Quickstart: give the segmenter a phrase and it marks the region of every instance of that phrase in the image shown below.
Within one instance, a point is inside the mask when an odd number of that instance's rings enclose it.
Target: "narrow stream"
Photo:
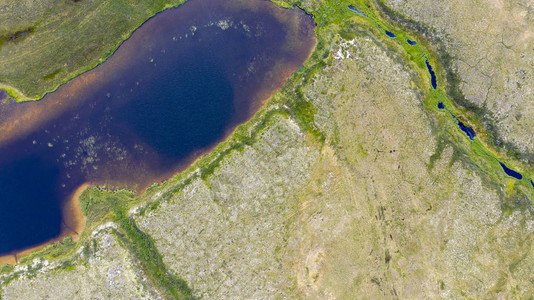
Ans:
[[[438,110],[446,110],[451,116],[458,127],[472,143],[476,144],[484,154],[485,156],[492,157],[498,162],[505,174],[519,181],[523,180],[524,176],[519,172],[509,168],[502,162],[494,157],[494,155],[487,149],[483,145],[479,140],[475,140],[475,131],[446,107],[452,107],[453,101],[449,100],[443,91],[438,89],[437,81],[437,77],[433,68],[429,61],[429,53],[414,40],[408,37],[403,33],[394,34],[388,30],[386,25],[382,22],[370,11],[362,5],[362,8],[358,8],[354,5],[350,5],[349,8],[360,15],[365,16],[368,21],[375,26],[384,31],[387,36],[391,38],[395,38],[400,43],[404,41],[409,45],[414,47],[408,48],[404,48],[408,53],[413,52],[411,56],[419,67],[420,65],[421,67],[422,61],[417,61],[419,58],[423,60],[429,75],[430,82],[432,89],[437,92],[430,92],[432,101],[436,101],[438,98],[437,106]],[[534,190],[534,181],[531,179],[526,179],[530,184]],[[450,106],[446,106],[444,102],[450,103]]]

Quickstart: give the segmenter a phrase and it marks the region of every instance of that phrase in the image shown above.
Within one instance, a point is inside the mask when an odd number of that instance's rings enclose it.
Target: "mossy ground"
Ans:
[[[112,1],[93,1],[89,0],[75,1],[54,1],[22,2],[13,0],[3,0],[0,15],[0,61],[0,88],[7,90],[10,96],[18,100],[37,100],[72,78],[94,67],[108,58],[129,35],[146,20],[165,8],[182,4],[185,0],[169,1],[165,0],[137,2],[128,0]],[[26,31],[26,35],[19,34]]]
[[[529,297],[534,291],[530,271],[534,266],[534,254],[531,250],[534,225],[530,208],[531,187],[505,176],[494,158],[504,159],[501,152],[488,150],[476,119],[451,99],[444,89],[432,91],[424,62],[427,58],[436,69],[439,84],[447,84],[440,60],[420,32],[407,33],[381,20],[372,3],[359,6],[376,20],[369,22],[348,9],[349,1],[277,1],[285,6],[298,5],[314,15],[317,23],[318,45],[311,58],[251,120],[237,129],[232,136],[182,174],[164,183],[151,187],[143,197],[136,198],[128,191],[111,192],[94,188],[82,194],[82,206],[88,218],[88,225],[81,242],[74,246],[68,242],[59,247],[66,253],[56,259],[42,251],[18,267],[2,267],[3,298],[29,295],[24,286],[30,282],[45,291],[53,289],[46,283],[52,271],[64,280],[76,272],[84,274],[80,266],[94,266],[104,269],[112,263],[106,260],[90,260],[91,254],[113,249],[139,278],[146,278],[148,282],[130,281],[143,287],[146,295],[174,297],[196,296],[210,298],[250,297],[353,298],[459,298]],[[473,143],[469,141],[447,114],[436,108],[437,102],[443,102],[448,110],[459,116],[466,114],[479,135]],[[103,243],[107,230],[111,230],[119,247],[106,248]],[[529,167],[508,157],[506,163],[529,175]],[[54,272],[39,264],[43,261],[58,262]],[[418,42],[417,47],[409,47],[402,42],[407,37]],[[385,27],[399,37],[393,40],[382,33]],[[93,285],[106,285],[106,279],[99,278]],[[106,229],[101,226],[107,222],[116,226]]]

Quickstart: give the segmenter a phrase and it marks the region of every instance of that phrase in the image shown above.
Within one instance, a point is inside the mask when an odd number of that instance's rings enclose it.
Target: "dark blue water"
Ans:
[[[409,39],[407,39],[407,43],[410,45],[416,45],[416,42]]]
[[[467,126],[461,121],[455,117],[457,123],[459,128],[465,133],[470,140],[473,140],[475,137],[475,131]]]
[[[532,186],[534,189],[534,181],[532,180],[530,180]]]
[[[449,111],[447,110],[451,116],[457,123],[458,127],[463,131],[470,140],[474,140],[475,133],[473,129],[468,126],[465,125],[460,119],[456,118],[456,116]],[[437,105],[438,109],[445,109],[444,103],[440,102]]]
[[[473,140],[475,135],[474,131],[469,127],[464,124],[463,122],[458,119],[456,119],[457,121],[457,123],[460,129],[467,135],[470,140]]]
[[[386,35],[392,38],[394,38],[397,36],[395,34],[389,31],[385,30]]]
[[[131,102],[117,108],[115,113],[110,114],[110,118],[121,124],[128,124],[129,129],[137,135],[160,155],[172,160],[185,156],[200,147],[204,147],[221,138],[225,131],[235,111],[233,106],[234,88],[231,82],[226,78],[224,70],[226,66],[216,59],[212,53],[213,45],[209,47],[200,47],[194,52],[183,53],[179,62],[162,66],[159,70],[159,80],[150,83],[150,88],[139,89]],[[110,130],[116,135],[121,135],[120,131]],[[252,59],[251,55],[245,59]],[[153,104],[157,98],[157,105]]]
[[[519,180],[520,180],[524,177],[521,174],[509,168],[504,164],[500,162],[499,163],[507,175]]]
[[[2,167],[0,174],[0,188],[2,195],[0,199],[2,206],[0,213],[0,253],[5,253],[14,249],[23,248],[33,244],[37,241],[41,241],[43,237],[51,237],[59,235],[61,223],[61,209],[59,203],[56,199],[65,196],[59,188],[58,184],[60,173],[58,166],[37,155],[10,159],[4,156],[0,163]]]
[[[432,68],[432,67],[428,61],[427,59],[425,62],[429,73],[431,77],[431,84],[433,89],[436,89],[437,87],[437,80],[435,74],[435,73]]]
[[[243,2],[212,0],[192,0],[180,7],[168,10],[151,19],[135,32],[105,63],[73,80],[39,102],[1,105],[0,128],[8,128],[10,111],[20,120],[43,119],[24,134],[5,130],[3,134],[13,134],[13,138],[0,144],[0,254],[36,245],[57,237],[68,220],[61,213],[61,207],[79,186],[87,182],[115,187],[126,187],[140,191],[154,181],[166,179],[185,167],[202,153],[213,147],[238,125],[252,116],[268,95],[283,85],[289,75],[299,67],[309,55],[315,44],[314,25],[312,18],[299,9],[282,9],[270,2],[258,0]]]
[[[349,5],[348,8],[352,10],[365,17],[369,17],[361,11],[360,11],[355,7],[353,5]]]

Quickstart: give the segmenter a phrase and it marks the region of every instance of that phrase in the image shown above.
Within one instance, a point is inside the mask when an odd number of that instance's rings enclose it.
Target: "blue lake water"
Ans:
[[[387,30],[385,30],[385,32],[388,37],[395,38],[396,36],[395,34]]]
[[[447,111],[456,122],[457,124],[459,129],[463,131],[470,140],[474,140],[475,135],[475,131],[473,129],[466,125],[459,119],[453,114],[449,111],[447,109]],[[445,109],[444,103],[440,102],[437,105],[438,109]]]
[[[519,180],[520,180],[524,177],[521,174],[509,168],[504,164],[500,162],[499,163],[507,175]]]
[[[17,248],[23,248],[34,243],[44,237],[59,235],[61,226],[61,210],[56,201],[50,203],[50,199],[57,199],[64,196],[57,184],[60,176],[60,171],[58,166],[38,155],[30,155],[14,158],[3,156],[0,164],[2,168],[0,175],[0,188],[2,192],[0,216],[2,223],[0,233],[0,253],[4,253]]]
[[[410,45],[416,45],[417,43],[416,42],[409,39],[407,39],[407,43]]]
[[[425,62],[429,73],[431,77],[431,84],[433,89],[436,89],[437,87],[437,81],[435,73],[432,68],[432,67],[428,61],[427,59]]]
[[[463,122],[458,119],[456,119],[457,121],[457,123],[460,129],[467,135],[470,140],[473,140],[475,135],[474,131],[469,127],[464,124]]]
[[[0,103],[0,248],[0,253],[12,253],[25,248],[44,243],[67,231],[70,223],[69,217],[62,213],[62,208],[79,186],[85,183],[128,188],[140,191],[155,181],[167,179],[190,164],[195,158],[211,149],[237,126],[250,118],[271,94],[282,86],[288,78],[309,56],[316,43],[313,19],[299,9],[281,9],[269,1],[256,0],[238,3],[230,0],[192,0],[179,7],[164,11],[145,23],[103,64],[71,81],[36,103]]]

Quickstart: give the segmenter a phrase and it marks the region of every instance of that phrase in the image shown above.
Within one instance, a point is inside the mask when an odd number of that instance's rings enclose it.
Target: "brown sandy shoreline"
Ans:
[[[286,62],[278,67],[278,72],[282,75],[275,78],[264,78],[271,83],[259,90],[255,96],[246,118],[228,128],[221,138],[211,145],[197,150],[188,157],[171,172],[157,178],[153,178],[148,182],[137,182],[134,189],[139,196],[145,195],[147,189],[152,183],[170,180],[188,169],[194,165],[205,156],[213,152],[216,147],[221,143],[228,140],[233,134],[239,125],[248,123],[266,103],[285,85],[292,74],[310,58],[315,48],[317,41],[314,37],[312,48],[301,47],[305,52],[300,63],[293,62],[293,63]],[[19,262],[21,258],[35,252],[43,249],[50,245],[61,241],[66,237],[71,237],[74,241],[78,241],[86,225],[86,218],[82,211],[79,197],[84,190],[92,186],[106,186],[106,183],[91,182],[81,185],[62,206],[63,222],[61,226],[61,232],[59,236],[43,243],[35,246],[20,250],[15,251],[6,255],[0,256],[0,266],[4,264],[9,264],[13,265]],[[81,76],[86,76],[93,73],[89,72]],[[71,86],[73,81],[66,85]],[[112,183],[108,186],[117,186]],[[128,186],[132,186],[130,181]]]
[[[66,237],[71,237],[74,241],[78,241],[86,225],[86,217],[83,213],[79,197],[85,189],[95,186],[107,186],[108,184],[104,183],[99,184],[91,183],[85,183],[78,187],[66,203],[62,205],[62,214],[64,217],[64,221],[61,226],[61,232],[59,236],[38,245],[0,256],[0,266],[6,264],[14,265],[18,263],[21,258],[43,249],[50,245],[61,241]],[[205,156],[213,152],[218,145],[231,137],[240,124],[227,130],[222,138],[214,143],[214,144],[199,150],[192,154],[181,164],[177,168],[172,174],[166,174],[150,183],[145,184],[134,189],[139,196],[144,195],[148,187],[155,182],[161,182],[172,179],[185,171],[194,165]],[[261,91],[258,98],[262,99],[253,110],[258,111],[263,107],[274,94],[279,91],[291,76],[292,72],[288,74],[284,72],[281,86],[278,84],[275,90]],[[242,124],[249,122],[255,114],[255,112],[245,120]],[[109,184],[109,187],[117,185],[116,184]],[[312,55],[310,51],[308,58]]]
[[[41,244],[15,251],[6,255],[0,256],[0,266],[6,264],[14,265],[19,262],[21,258],[30,255],[30,254],[43,249],[50,245],[61,241],[66,237],[71,237],[74,241],[78,241],[86,225],[86,218],[81,209],[81,205],[79,197],[84,190],[92,184],[86,183],[78,187],[75,191],[62,206],[61,210],[62,210],[63,221],[61,225],[61,231],[60,235]]]

